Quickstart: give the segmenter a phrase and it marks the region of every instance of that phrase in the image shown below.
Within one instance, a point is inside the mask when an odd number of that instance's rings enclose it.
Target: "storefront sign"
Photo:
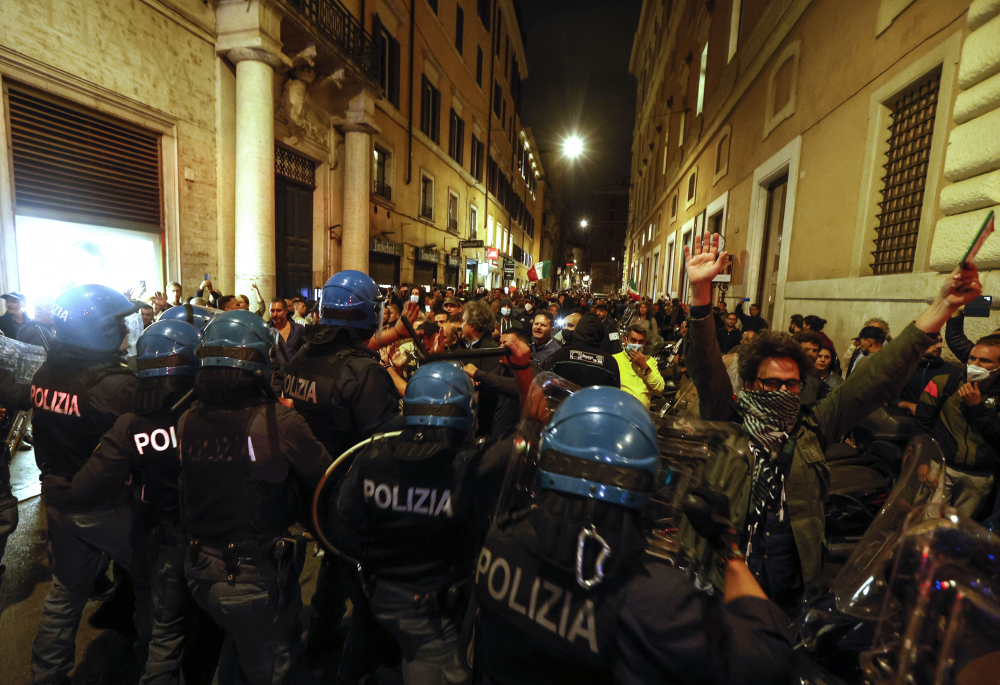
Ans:
[[[450,267],[459,267],[461,262],[460,258],[454,255],[448,255],[447,260],[447,265]]]
[[[487,248],[486,251],[487,259],[493,261],[497,261],[499,258],[499,248]]]
[[[429,248],[417,248],[417,252],[416,259],[420,261],[431,262],[435,264],[439,262],[439,254],[438,250]]]
[[[480,248],[484,247],[484,240],[464,240],[459,242],[462,249],[467,249]]]
[[[400,244],[389,241],[370,238],[369,245],[370,252],[386,254],[391,256],[400,257],[402,253],[401,245]]]
[[[505,281],[513,280],[515,275],[515,261],[508,259],[504,260],[503,276]]]

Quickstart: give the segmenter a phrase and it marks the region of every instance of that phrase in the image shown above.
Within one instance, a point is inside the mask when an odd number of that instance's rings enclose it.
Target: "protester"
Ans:
[[[4,314],[0,316],[0,331],[4,336],[18,340],[20,329],[32,320],[24,313],[23,308],[27,301],[24,295],[16,292],[13,292],[2,295],[6,310]]]
[[[821,384],[817,399],[823,399],[828,395],[843,382],[843,378],[832,367],[835,356],[835,352],[832,346],[824,344],[820,349],[815,360],[814,367],[818,378]]]
[[[717,334],[717,338],[722,353],[727,354],[742,341],[742,331],[736,328],[738,317],[735,313],[731,313],[726,316],[724,327],[718,329]]]
[[[285,354],[278,356],[282,364],[286,363],[292,359],[305,342],[304,336],[305,327],[288,319],[289,310],[284,300],[277,298],[271,301],[269,308],[271,319],[269,326],[280,334],[280,347]]]
[[[942,342],[940,334],[930,336],[936,341],[924,354],[916,368],[907,380],[897,399],[897,406],[912,415],[916,414],[917,404],[921,395],[933,379],[945,374],[952,378],[944,382],[942,387],[957,388],[964,376],[962,369],[950,364],[942,358]]]
[[[693,302],[687,352],[688,372],[699,391],[702,419],[739,421],[747,432],[734,447],[734,460],[712,466],[730,474],[726,486],[733,501],[734,523],[751,569],[767,596],[792,613],[806,594],[818,591],[822,567],[826,491],[829,478],[822,451],[843,436],[846,431],[880,405],[896,397],[901,379],[908,376],[923,353],[935,342],[926,334],[937,332],[956,309],[982,293],[976,268],[958,269],[948,276],[937,298],[894,342],[857,371],[829,396],[804,412],[798,395],[811,367],[800,347],[786,333],[757,334],[740,357],[740,375],[744,382],[743,392],[735,404],[711,322],[711,282],[726,266],[727,254],[718,252],[718,235],[695,240],[694,250],[684,248]]]
[[[766,320],[759,316],[760,309],[758,303],[751,303],[749,306],[749,314],[744,313],[743,306],[744,302],[749,302],[749,298],[744,298],[738,303],[735,311],[742,325],[742,331],[750,330],[756,332],[769,328]]]
[[[548,364],[551,357],[560,347],[559,343],[553,338],[553,324],[552,315],[547,311],[542,310],[535,314],[532,324],[531,357],[543,368]]]
[[[656,359],[652,357],[647,357],[641,352],[646,342],[647,330],[638,324],[633,324],[628,327],[625,349],[614,356],[620,371],[620,387],[641,402],[648,410],[650,406],[652,395],[664,391],[664,380],[659,371]]]
[[[857,369],[860,364],[864,362],[874,354],[881,350],[886,341],[886,333],[882,328],[875,326],[866,326],[854,339],[857,343],[860,354],[855,354],[853,358],[852,363],[847,373],[847,379]]]

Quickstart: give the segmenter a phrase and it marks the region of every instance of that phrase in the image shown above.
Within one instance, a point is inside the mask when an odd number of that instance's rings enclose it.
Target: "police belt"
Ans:
[[[412,605],[414,610],[421,610],[431,613],[444,612],[456,617],[456,622],[460,623],[468,602],[471,591],[471,583],[470,578],[465,578],[430,592],[422,592],[411,585],[382,578],[373,577],[368,581],[375,586],[375,592],[380,590],[396,596],[412,598]],[[369,591],[368,596],[370,600],[373,593]]]
[[[270,559],[276,562],[276,578],[279,595],[278,599],[281,606],[286,606],[286,602],[295,594],[288,592],[297,580],[303,564],[305,547],[304,539],[286,536],[274,538],[264,543],[258,544],[252,542],[230,543],[205,542],[197,540],[189,540],[190,561],[194,562],[200,553],[222,560],[225,564],[227,582],[235,582],[237,577],[242,571],[241,562],[245,561],[250,562],[248,570],[251,576],[255,571],[253,562]]]

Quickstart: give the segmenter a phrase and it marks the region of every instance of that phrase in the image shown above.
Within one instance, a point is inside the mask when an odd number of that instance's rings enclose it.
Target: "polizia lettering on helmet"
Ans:
[[[390,509],[396,512],[416,513],[431,516],[439,516],[444,515],[450,518],[453,514],[450,489],[446,489],[439,494],[438,490],[433,488],[410,487],[405,489],[403,502],[400,501],[400,485],[377,484],[369,479],[364,479],[363,484],[363,493],[366,504],[371,498],[378,508],[385,510]]]
[[[521,614],[545,629],[572,643],[579,639],[585,639],[589,648],[596,655],[599,651],[596,630],[595,610],[593,602],[589,599],[580,600],[568,590],[550,581],[544,581],[536,577],[522,578],[522,569],[516,566],[513,570],[505,557],[495,556],[485,545],[481,550],[476,566],[475,583],[478,587],[481,580],[485,583],[485,589],[494,600],[502,603],[506,600],[508,608]]]
[[[48,389],[31,385],[31,392],[32,401],[36,408],[47,411],[59,414],[81,416],[79,409],[79,401],[77,395]]]

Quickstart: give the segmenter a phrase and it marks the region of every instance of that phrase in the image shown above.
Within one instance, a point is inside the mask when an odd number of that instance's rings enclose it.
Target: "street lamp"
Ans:
[[[584,219],[580,221],[580,225],[582,228],[586,228],[588,225],[588,221],[585,219]]]
[[[583,151],[583,140],[578,135],[574,134],[565,139],[563,143],[563,147],[564,155],[569,158],[574,159],[580,156]]]

